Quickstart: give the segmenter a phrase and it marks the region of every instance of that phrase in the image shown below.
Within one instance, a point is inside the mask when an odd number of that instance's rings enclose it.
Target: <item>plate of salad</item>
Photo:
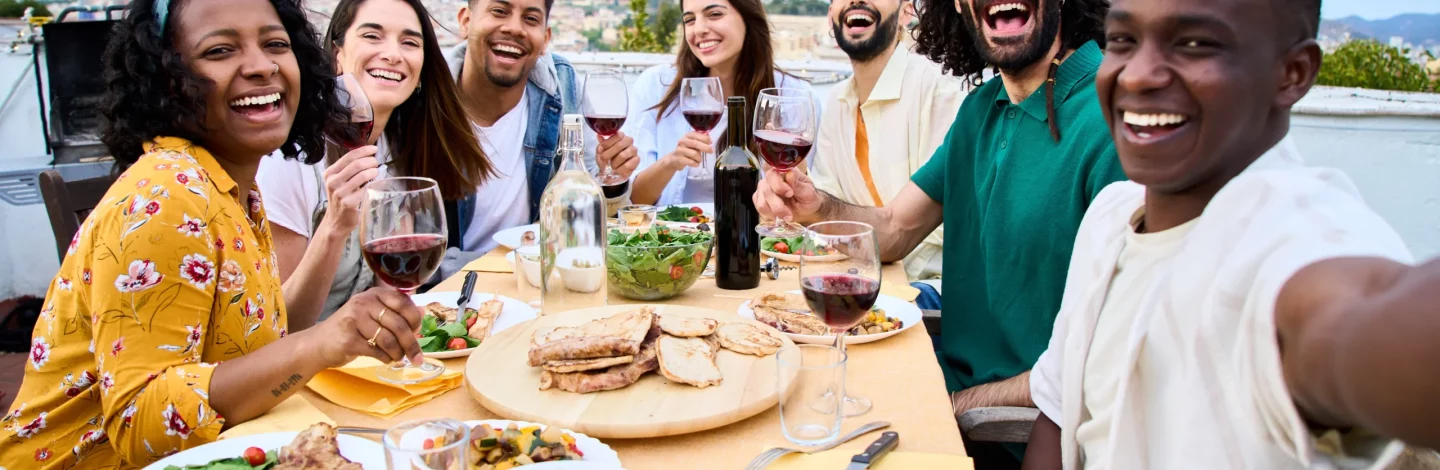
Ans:
[[[696,204],[686,204],[669,206],[657,212],[656,219],[660,222],[669,225],[686,225],[695,226],[702,223],[713,224],[714,208],[713,203],[698,203]]]
[[[146,470],[268,470],[278,465],[278,455],[282,447],[291,446],[302,432],[277,432],[224,439],[180,452],[147,466]],[[334,435],[340,456],[349,461],[360,464],[365,470],[383,470],[387,468],[383,446],[377,442],[346,434]]]
[[[537,317],[535,310],[520,300],[496,295],[476,292],[465,312],[459,312],[457,308],[460,292],[432,292],[413,296],[411,300],[425,311],[419,335],[421,349],[426,357],[441,359],[465,357],[485,339],[510,327]]]
[[[823,262],[828,261],[838,261],[846,259],[846,255],[833,251],[827,247],[804,247],[804,237],[783,238],[763,237],[761,241],[761,248],[762,254],[787,262],[800,262],[802,255],[806,260]]]

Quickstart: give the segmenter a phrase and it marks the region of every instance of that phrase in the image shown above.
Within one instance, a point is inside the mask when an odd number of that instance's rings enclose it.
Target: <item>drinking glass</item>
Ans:
[[[799,253],[806,253],[821,247],[844,256],[841,260],[819,261],[814,257],[801,255],[799,271],[802,291],[812,312],[827,324],[835,336],[835,348],[845,353],[845,336],[848,330],[861,323],[870,312],[879,294],[882,276],[878,242],[870,225],[857,222],[836,221],[813,224],[805,232]],[[846,396],[844,400],[845,416],[856,416],[868,412],[872,405],[870,400],[863,397]]]
[[[818,127],[814,101],[810,91],[782,88],[770,88],[761,91],[757,99],[753,124],[755,142],[763,159],[783,176],[801,163],[809,153],[815,140]],[[794,238],[804,233],[804,227],[789,221],[775,220],[755,227],[761,235],[778,238]]]
[[[588,126],[602,139],[608,139],[618,133],[625,122],[628,114],[628,104],[627,86],[620,71],[612,69],[604,69],[587,73],[583,90],[582,111]],[[615,186],[625,183],[627,179],[614,172],[612,165],[605,165],[597,181],[603,186]]]
[[[362,222],[361,234],[362,254],[367,264],[380,281],[410,295],[432,276],[441,263],[447,244],[447,227],[441,198],[436,181],[428,178],[410,177],[376,179],[366,185],[366,196],[361,206]],[[379,367],[379,378],[392,383],[407,384],[417,383],[437,377],[445,370],[443,363],[434,359],[426,359],[422,364],[413,365],[406,360]]]
[[[436,419],[410,421],[388,428],[382,436],[382,442],[386,457],[387,469],[392,470],[466,470],[469,466],[470,428],[460,421],[452,419]]]
[[[723,117],[725,110],[725,100],[721,83],[718,77],[683,78],[680,90],[682,114],[694,131],[709,135],[710,131],[716,127]],[[701,166],[687,169],[687,178],[694,180],[713,179],[714,151],[703,153]]]
[[[657,206],[649,205],[628,205],[618,209],[618,216],[622,232],[629,234],[648,231],[655,223],[658,212]]]
[[[336,85],[335,94],[340,103],[350,111],[350,120],[346,123],[327,135],[329,141],[349,151],[368,144],[372,133],[374,117],[373,109],[364,91],[359,84],[355,76],[349,73],[345,73],[336,78]]]
[[[780,419],[784,436],[790,441],[801,446],[814,446],[826,444],[838,438],[843,420],[840,397],[844,395],[844,378],[847,356],[845,352],[832,346],[805,344],[783,347],[777,352]]]

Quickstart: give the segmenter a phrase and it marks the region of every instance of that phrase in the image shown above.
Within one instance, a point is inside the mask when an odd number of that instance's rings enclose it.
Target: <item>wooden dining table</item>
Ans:
[[[848,345],[847,392],[872,399],[874,408],[864,415],[844,419],[842,434],[873,421],[888,421],[901,438],[897,451],[967,455],[931,341],[923,323],[917,323],[899,334],[876,342]],[[618,453],[625,468],[632,470],[663,469],[740,469],[765,449],[776,446],[794,447],[781,434],[778,409],[773,407],[755,416],[710,430],[666,437],[639,439],[602,439]],[[382,428],[398,422],[430,418],[453,418],[462,420],[505,419],[480,405],[463,386],[387,420],[335,405],[306,388],[302,395],[340,425]],[[610,305],[652,303],[693,306],[734,313],[745,300],[766,292],[781,292],[799,289],[798,272],[792,269],[783,271],[777,281],[765,277],[756,289],[744,291],[720,290],[712,277],[701,277],[692,288],[673,298],[651,302],[632,301],[610,293]],[[514,297],[518,291],[515,273],[478,272],[475,291]],[[888,289],[903,289],[906,274],[898,263],[885,266],[881,274]],[[464,271],[438,284],[431,292],[460,291]],[[879,435],[874,432],[839,447],[857,454]],[[467,358],[445,360],[447,369],[464,371]],[[504,257],[504,247],[485,256]]]

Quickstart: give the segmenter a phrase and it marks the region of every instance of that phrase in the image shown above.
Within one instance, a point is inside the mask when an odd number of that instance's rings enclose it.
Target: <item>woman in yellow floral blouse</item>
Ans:
[[[224,427],[257,417],[296,391],[316,373],[366,354],[387,361],[420,357],[413,334],[421,313],[404,295],[384,287],[356,296],[335,315],[313,327],[288,323],[268,227],[253,177],[261,158],[279,148],[287,155],[321,155],[323,130],[348,117],[333,99],[333,72],[302,9],[292,0],[136,0],[116,29],[105,58],[110,93],[104,139],[121,167],[127,167],[77,233],[49,291],[34,334],[21,391],[0,424],[0,468],[138,468],[171,453],[213,441]]]

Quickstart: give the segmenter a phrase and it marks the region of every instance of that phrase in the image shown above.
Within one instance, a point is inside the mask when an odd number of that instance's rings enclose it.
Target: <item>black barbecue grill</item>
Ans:
[[[115,22],[113,15],[124,9],[124,5],[114,5],[103,8],[67,8],[58,15],[55,21],[42,26],[46,76],[49,80],[48,87],[39,86],[42,125],[45,130],[47,145],[54,158],[54,164],[83,162],[106,156],[108,152],[99,139],[102,126],[100,110],[102,96],[105,92],[102,57],[111,29]],[[71,14],[80,12],[104,13],[104,19],[81,21],[64,21]],[[41,54],[37,54],[35,71],[37,84],[43,84],[39,64]]]

